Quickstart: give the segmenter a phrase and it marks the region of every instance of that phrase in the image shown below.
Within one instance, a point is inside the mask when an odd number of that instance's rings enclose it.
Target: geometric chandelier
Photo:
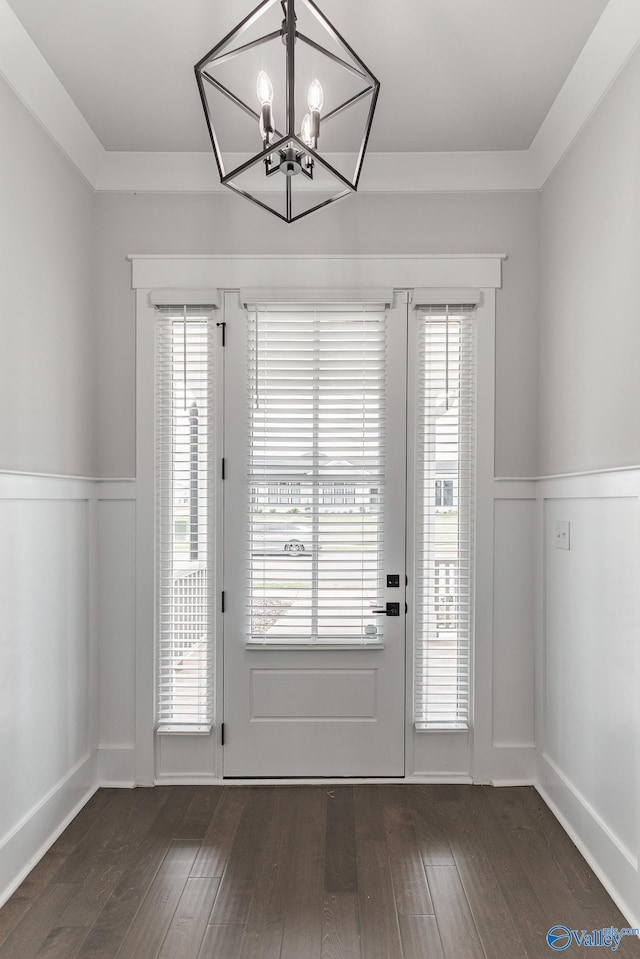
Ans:
[[[265,0],[197,63],[194,68],[221,183],[289,223],[342,198],[357,190],[379,91],[381,85],[312,0]]]

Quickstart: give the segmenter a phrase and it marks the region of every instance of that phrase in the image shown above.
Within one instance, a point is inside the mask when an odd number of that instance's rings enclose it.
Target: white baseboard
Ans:
[[[455,784],[472,785],[474,781],[472,777],[467,773],[461,772],[449,772],[445,771],[439,772],[421,772],[417,771],[398,781],[409,784],[433,784],[448,785]]]
[[[155,778],[154,785],[214,785],[237,786],[322,785],[369,785],[472,784],[472,779],[464,774],[424,774],[423,776],[416,774],[402,778],[396,777],[383,778],[379,777],[362,777],[358,778],[334,777],[315,778],[311,777],[287,778],[248,778],[228,779],[211,776],[180,776],[162,775]]]
[[[132,788],[136,785],[135,768],[135,746],[127,745],[106,745],[98,747],[97,764],[97,775],[100,786],[119,788]]]
[[[532,778],[525,778],[523,779],[495,779],[491,781],[491,785],[498,788],[505,787],[513,787],[536,786]]]
[[[96,791],[98,787],[95,753],[85,757],[70,770],[69,774],[52,788],[20,821],[0,842],[0,907],[4,904],[37,863]]]
[[[541,755],[539,761],[543,782],[539,781],[535,783],[536,790],[574,843],[597,877],[633,928],[640,928],[640,915],[637,904],[640,891],[640,875],[610,836],[577,791],[566,782],[558,770]]]
[[[535,782],[536,764],[536,754],[535,747],[531,744],[507,744],[484,747],[476,746],[473,757],[473,781],[479,784],[505,785],[531,785]]]

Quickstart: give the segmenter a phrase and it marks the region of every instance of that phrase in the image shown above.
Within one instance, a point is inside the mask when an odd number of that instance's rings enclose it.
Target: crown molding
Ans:
[[[538,188],[528,151],[492,152],[410,153],[367,153],[358,192],[419,193],[423,192],[533,190]],[[147,153],[107,152],[95,183],[96,190],[107,192],[227,192],[227,188],[220,183],[212,153]],[[261,176],[262,168],[256,168],[258,180],[252,187],[266,193],[277,188],[278,184]],[[230,158],[229,166],[237,165],[249,158],[249,154],[237,154]]]
[[[104,161],[106,151],[68,93],[39,50],[6,0],[0,0],[0,73],[19,98],[91,186],[95,188],[99,171]]]
[[[600,18],[542,124],[529,149],[537,183],[542,187],[569,149],[616,79],[640,44],[640,3],[636,0],[609,0]]]
[[[636,0],[610,0],[528,150],[518,151],[429,153],[368,153],[362,175],[359,192],[398,193],[537,190],[542,188],[640,43],[640,3]],[[0,0],[0,74],[92,187],[99,192],[219,192],[225,189],[219,182],[213,157],[210,153],[107,152],[6,1]]]

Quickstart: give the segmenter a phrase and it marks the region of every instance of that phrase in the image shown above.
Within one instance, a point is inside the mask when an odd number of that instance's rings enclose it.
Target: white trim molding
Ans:
[[[591,816],[588,806],[584,805],[574,790],[557,775],[553,784],[534,783],[536,790],[569,836],[613,900],[618,906],[632,928],[640,928],[640,912],[634,892],[630,899],[626,890],[622,890],[619,875],[620,871],[629,872],[628,858],[622,854],[616,855],[616,850],[598,818]],[[547,779],[553,779],[553,770],[551,766],[544,772]],[[637,871],[631,867],[631,882],[634,874],[637,880]]]
[[[629,466],[539,477],[537,481],[536,556],[536,788],[633,927],[640,927],[640,837],[637,814],[640,791],[640,701],[636,695],[640,676],[640,654],[637,641],[640,615],[637,581],[640,568],[640,467]],[[568,547],[555,541],[558,521],[570,524]]]
[[[75,764],[65,770],[65,750],[61,751],[56,782],[42,795],[33,797],[23,815],[0,836],[0,906],[8,898],[93,794],[100,785],[134,786],[134,749],[130,742],[101,744],[99,676],[105,650],[112,648],[114,636],[109,621],[104,621],[105,607],[115,605],[104,602],[103,588],[113,580],[113,569],[104,567],[99,542],[103,528],[99,510],[112,502],[117,514],[136,500],[136,480],[129,478],[105,478],[0,469],[0,504],[27,504],[37,517],[56,515],[57,510],[78,504],[82,510],[82,527],[78,538],[73,541],[88,564],[85,590],[67,598],[60,608],[61,614],[67,620],[49,621],[47,636],[64,635],[73,616],[82,617],[83,653],[86,658],[87,748]],[[60,575],[64,580],[66,564],[79,562],[79,556],[64,552],[60,561]],[[26,558],[31,550],[38,549],[38,543],[28,542],[21,551]],[[43,536],[50,543],[52,535],[45,521]],[[123,563],[122,551],[116,551],[118,563]],[[69,740],[80,732],[69,728]],[[12,790],[20,785],[19,776],[12,785]],[[113,698],[117,701],[117,689]]]
[[[532,178],[542,187],[566,153],[640,44],[640,5],[637,0],[609,0],[598,22],[551,107],[529,149]]]
[[[412,153],[368,153],[358,188],[359,193],[414,193],[536,190],[539,186],[536,167],[529,150],[517,151],[487,151]],[[106,152],[94,186],[100,192],[149,192],[228,193],[227,189],[220,182],[212,153]],[[240,163],[249,158],[251,154],[233,154],[231,162]],[[269,192],[278,185],[273,181],[260,185],[261,192]]]
[[[212,785],[250,787],[279,786],[306,786],[317,785],[321,786],[344,785],[398,785],[451,784],[472,785],[470,776],[446,773],[409,776],[403,778],[385,777],[338,777],[326,777],[320,778],[306,777],[286,778],[242,778],[238,779],[203,776],[198,777],[161,775],[156,778],[154,785]],[[522,784],[519,781],[508,785]]]
[[[7,0],[0,0],[0,74],[85,179],[95,188],[100,170],[105,161],[106,151],[80,111],[27,32]]]
[[[7,527],[0,549],[5,589],[0,616],[5,631],[10,630],[13,640],[4,665],[9,677],[21,675],[20,683],[12,700],[11,721],[4,733],[10,735],[13,727],[19,729],[19,747],[5,756],[5,764],[14,774],[6,777],[0,845],[0,906],[12,893],[97,789],[96,761],[97,729],[97,633],[95,620],[97,579],[95,509],[95,483],[88,478],[0,470],[0,502],[4,524],[14,512],[21,517],[18,535]],[[56,742],[55,731],[62,726],[67,733],[64,743]],[[29,771],[41,762],[42,775]],[[50,731],[42,733],[42,723],[50,723]],[[58,600],[60,590],[66,590],[64,602]],[[35,725],[25,717],[41,717]]]
[[[97,757],[97,776],[101,787],[132,788],[136,787],[136,757],[134,744],[102,744],[98,746]]]
[[[293,296],[292,279],[304,294],[306,287],[351,290],[420,290],[446,297],[474,294],[479,301],[478,325],[482,328],[482,345],[478,359],[482,394],[477,401],[483,436],[479,466],[479,513],[486,518],[478,535],[478,551],[487,556],[493,543],[495,502],[504,499],[520,503],[515,537],[533,520],[534,487],[531,483],[495,485],[493,475],[495,324],[495,290],[500,288],[503,253],[471,255],[312,256],[259,255],[255,256],[131,254],[132,286],[136,292],[137,326],[137,427],[136,548],[137,649],[135,783],[150,785],[155,782],[216,782],[220,774],[219,749],[199,736],[191,744],[153,735],[152,637],[153,633],[153,312],[151,300],[158,289],[238,290],[245,287],[283,289]],[[519,716],[513,729],[504,716],[511,710],[509,689],[505,689],[505,669],[493,670],[494,629],[501,645],[495,655],[500,656],[521,610],[529,609],[519,590],[507,610],[501,593],[494,613],[493,570],[489,563],[478,584],[484,596],[480,611],[479,658],[475,693],[477,712],[484,714],[472,731],[438,734],[413,733],[412,716],[408,714],[407,781],[466,781],[532,783],[536,764],[532,738],[533,717]],[[502,691],[503,711],[494,719],[491,700],[493,686]],[[502,555],[506,564],[513,541],[504,542],[504,529],[510,518],[502,519]],[[127,750],[120,755],[122,779],[126,779]],[[533,576],[528,568],[523,592],[529,589]],[[105,752],[105,768],[119,757]],[[529,634],[521,631],[520,646],[529,640]],[[532,668],[522,667],[531,680]]]
[[[399,193],[540,190],[640,44],[640,6],[636,0],[610,0],[529,148],[524,150],[474,152],[368,153],[359,191]],[[223,192],[211,152],[107,152],[11,8],[8,0],[0,0],[0,74],[95,190],[101,192]]]
[[[82,758],[34,807],[27,811],[22,819],[0,842],[0,907],[4,904],[98,789],[95,754]]]
[[[129,254],[128,258],[132,264],[132,289],[147,291],[147,295],[159,288],[212,288],[234,290],[247,287],[279,289],[287,288],[292,295],[291,282],[293,277],[302,294],[310,288],[378,289],[383,286],[396,289],[412,289],[417,287],[501,289],[501,267],[505,254],[424,255],[418,254],[396,255],[354,255],[308,254],[293,255]]]

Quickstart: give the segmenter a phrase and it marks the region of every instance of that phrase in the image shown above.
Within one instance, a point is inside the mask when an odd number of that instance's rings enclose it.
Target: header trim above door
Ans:
[[[503,282],[501,278],[503,254],[424,255],[420,254],[355,256],[323,254],[319,255],[248,255],[244,256],[131,254],[127,257],[132,263],[132,288],[152,290],[169,288],[234,290],[247,288],[291,291],[291,277],[295,276],[295,287],[303,296],[305,291],[325,288],[334,292],[339,290],[441,288],[500,289]]]

